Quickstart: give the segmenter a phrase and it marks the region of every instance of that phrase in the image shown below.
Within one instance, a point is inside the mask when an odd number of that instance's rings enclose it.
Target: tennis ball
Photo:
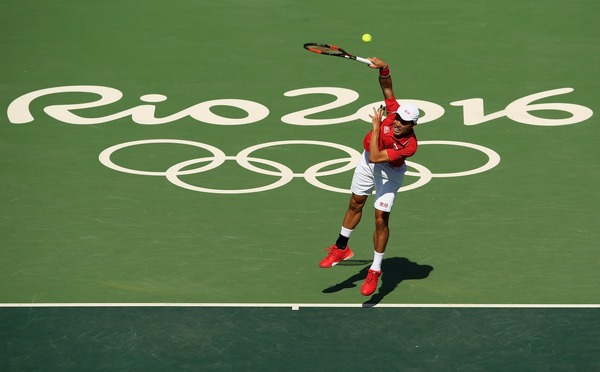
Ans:
[[[372,41],[372,36],[369,34],[367,33],[362,36],[362,41],[366,43],[368,43]]]

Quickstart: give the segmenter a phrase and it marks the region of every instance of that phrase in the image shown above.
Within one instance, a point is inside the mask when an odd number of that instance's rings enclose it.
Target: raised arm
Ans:
[[[394,94],[392,86],[392,81],[388,65],[386,62],[376,57],[366,58],[372,62],[372,64],[368,66],[371,68],[379,69],[379,81],[380,85],[383,95],[384,99],[389,99],[394,97]]]

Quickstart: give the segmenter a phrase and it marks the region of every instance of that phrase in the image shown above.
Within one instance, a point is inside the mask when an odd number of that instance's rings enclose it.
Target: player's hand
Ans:
[[[374,106],[373,111],[373,115],[368,115],[371,117],[372,121],[372,126],[373,130],[378,131],[382,120],[383,110],[384,112],[383,106],[377,109]]]
[[[366,58],[372,63],[368,66],[371,68],[378,69],[387,66],[387,63],[384,61],[376,57],[368,57],[370,58]]]

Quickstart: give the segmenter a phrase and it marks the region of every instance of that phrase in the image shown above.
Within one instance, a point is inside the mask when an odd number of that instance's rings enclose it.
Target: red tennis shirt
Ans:
[[[414,131],[404,137],[396,138],[393,133],[393,123],[395,118],[395,114],[389,115],[382,121],[380,128],[379,147],[380,150],[386,150],[390,159],[389,164],[396,167],[402,166],[407,158],[415,154],[418,146],[418,142]],[[385,100],[386,108],[386,112],[389,113],[396,111],[400,106],[394,96],[393,98]],[[363,141],[363,146],[366,151],[369,151],[372,131],[369,131]]]

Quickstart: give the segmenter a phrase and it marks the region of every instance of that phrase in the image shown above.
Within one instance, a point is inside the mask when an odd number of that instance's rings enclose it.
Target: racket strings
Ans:
[[[305,45],[305,48],[312,52],[322,54],[339,55],[343,55],[344,53],[343,51],[339,50],[339,48],[335,46],[329,46],[323,45],[314,44],[310,45]]]

